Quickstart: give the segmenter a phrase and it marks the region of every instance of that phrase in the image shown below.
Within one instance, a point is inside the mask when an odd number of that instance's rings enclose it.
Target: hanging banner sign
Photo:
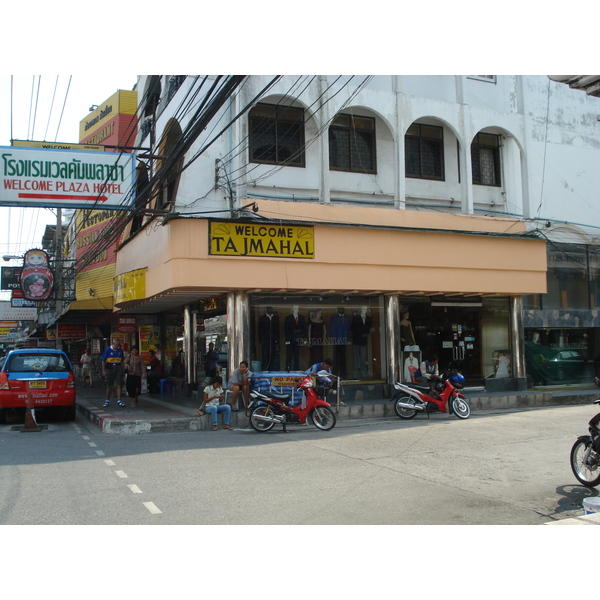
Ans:
[[[314,258],[314,228],[310,226],[299,226],[283,224],[272,225],[240,223],[229,221],[210,221],[209,239],[209,254],[214,255],[245,256],[290,258]]]
[[[37,206],[67,208],[94,208],[127,210],[133,208],[136,158],[133,154],[107,153],[19,147],[0,147],[0,206],[33,207]]]
[[[54,280],[54,276],[49,266],[49,258],[45,251],[38,249],[33,249],[26,252],[24,256],[24,261],[20,277],[21,289],[24,299],[32,301],[42,301],[47,299],[53,292]]]

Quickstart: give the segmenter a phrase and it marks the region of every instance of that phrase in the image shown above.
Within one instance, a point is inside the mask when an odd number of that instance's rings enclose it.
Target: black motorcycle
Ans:
[[[580,483],[588,487],[594,487],[600,483],[600,412],[589,421],[589,431],[590,435],[579,436],[572,448],[570,456],[570,462],[573,473]],[[600,399],[596,399],[593,404],[600,404]]]

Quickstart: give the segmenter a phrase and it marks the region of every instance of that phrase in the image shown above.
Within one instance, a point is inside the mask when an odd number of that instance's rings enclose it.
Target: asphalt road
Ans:
[[[583,497],[598,494],[579,485],[569,469],[569,451],[577,436],[587,432],[587,422],[596,411],[592,405],[512,411],[475,412],[466,422],[443,414],[404,422],[396,418],[364,421],[342,421],[329,433],[305,427],[259,434],[250,429],[229,431],[155,434],[133,436],[101,434],[95,426],[78,417],[76,423],[50,423],[46,431],[23,433],[12,431],[10,425],[0,426],[0,524],[118,525],[139,524],[204,525],[535,525],[580,514]]]

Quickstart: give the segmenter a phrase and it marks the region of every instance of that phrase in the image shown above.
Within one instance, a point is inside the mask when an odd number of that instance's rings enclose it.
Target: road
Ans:
[[[578,485],[569,468],[569,451],[577,435],[584,434],[595,407],[588,405],[525,410],[476,412],[466,421],[443,415],[404,421],[395,418],[364,421],[341,421],[331,433],[305,427],[262,434],[248,430],[156,434],[133,436],[101,434],[95,426],[78,417],[76,423],[50,423],[46,431],[23,433],[12,431],[10,425],[0,427],[0,524],[118,525],[133,524],[199,525],[203,524],[336,525],[426,525],[508,524],[535,525],[580,514],[582,498],[597,492]]]

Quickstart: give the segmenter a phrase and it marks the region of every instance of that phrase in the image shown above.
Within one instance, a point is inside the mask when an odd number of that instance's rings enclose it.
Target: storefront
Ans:
[[[452,362],[463,369],[469,381],[480,384],[491,376],[523,377],[522,340],[519,336],[521,295],[545,292],[546,249],[543,240],[503,232],[523,226],[519,221],[416,213],[384,209],[367,209],[261,201],[260,206],[267,214],[280,216],[276,221],[216,221],[199,218],[171,218],[165,225],[131,239],[118,253],[115,306],[125,314],[166,313],[167,305],[183,322],[183,349],[191,359],[188,380],[194,384],[203,377],[204,355],[212,341],[220,355],[219,366],[228,377],[241,360],[248,360],[255,371],[304,370],[322,358],[332,358],[335,370],[347,380],[390,383],[405,377],[406,359],[419,360],[437,353],[444,368]],[[130,283],[139,272],[143,286]]]

